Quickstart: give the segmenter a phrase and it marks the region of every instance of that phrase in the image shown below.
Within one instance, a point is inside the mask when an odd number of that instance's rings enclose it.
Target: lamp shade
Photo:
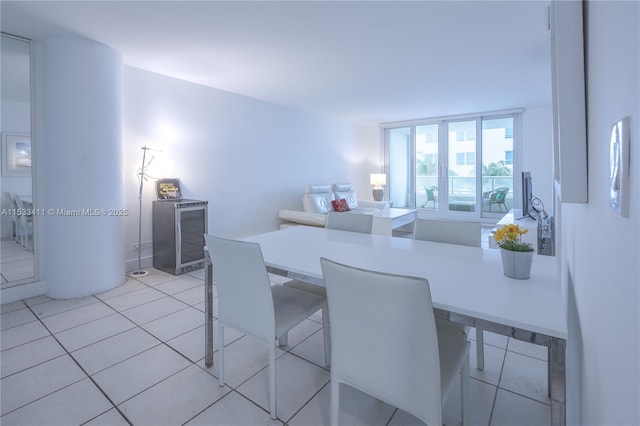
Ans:
[[[370,184],[374,186],[375,187],[381,187],[385,185],[386,185],[386,174],[382,173],[374,173],[370,174]]]

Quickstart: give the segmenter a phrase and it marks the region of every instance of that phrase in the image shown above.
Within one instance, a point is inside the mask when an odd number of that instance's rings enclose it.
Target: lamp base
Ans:
[[[382,201],[384,196],[384,189],[374,189],[372,190],[373,194],[373,199],[376,201]]]
[[[134,278],[143,277],[149,275],[149,272],[147,271],[142,270],[138,270],[130,273],[129,275]]]

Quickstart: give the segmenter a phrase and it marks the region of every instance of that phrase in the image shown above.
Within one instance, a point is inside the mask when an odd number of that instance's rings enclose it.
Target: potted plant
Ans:
[[[527,229],[521,230],[517,224],[507,224],[498,229],[494,234],[494,238],[500,248],[502,257],[503,271],[506,276],[517,279],[529,279],[534,252],[533,248],[530,243],[522,241],[522,235],[528,233]]]

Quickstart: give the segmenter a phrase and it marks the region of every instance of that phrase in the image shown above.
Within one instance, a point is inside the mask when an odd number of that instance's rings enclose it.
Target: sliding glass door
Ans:
[[[388,159],[389,193],[390,200],[394,207],[409,207],[415,204],[412,195],[412,163],[413,165],[412,142],[414,133],[411,127],[390,128],[386,134],[389,155]]]
[[[476,120],[447,123],[447,153],[448,153],[446,174],[447,178],[447,209],[449,213],[460,214],[476,212],[476,142]]]
[[[513,117],[498,118],[482,120],[482,210],[483,214],[490,214],[495,212],[504,213],[509,211],[513,206],[514,183],[513,179],[514,173],[514,158],[513,153],[514,149],[513,138]]]
[[[439,205],[440,184],[439,177],[439,154],[438,134],[439,128],[438,124],[430,124],[428,125],[416,126],[415,147],[415,191],[414,189],[417,207],[434,211],[438,211]]]
[[[482,116],[460,119],[453,118],[436,122],[428,122],[399,126],[390,126],[384,129],[390,199],[395,207],[419,208],[423,214],[464,219],[497,218],[513,208],[514,190],[514,151],[517,146],[514,142],[514,128],[518,113],[495,116]]]

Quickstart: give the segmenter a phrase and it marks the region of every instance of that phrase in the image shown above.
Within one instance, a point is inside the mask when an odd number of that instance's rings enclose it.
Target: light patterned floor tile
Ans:
[[[92,376],[96,382],[110,398],[114,403],[119,404],[183,369],[190,365],[186,359],[164,345],[159,345],[102,371]]]
[[[0,316],[0,329],[3,330],[37,320],[36,316],[28,309],[26,308],[10,311],[12,312],[4,313]]]
[[[544,403],[549,403],[548,395],[547,376],[547,363],[538,359],[511,352],[507,352],[505,363],[500,381],[500,387],[507,390],[532,398]]]
[[[139,325],[145,324],[152,321],[189,307],[185,303],[168,296],[152,301],[120,312],[123,315],[135,323]]]
[[[31,306],[34,312],[38,317],[43,318],[73,310],[100,302],[96,297],[89,296],[89,297],[70,299],[54,300],[50,299],[41,303]]]
[[[278,418],[286,422],[290,418],[325,385],[329,382],[329,371],[309,363],[291,354],[287,353],[276,360],[276,391]],[[257,374],[237,388],[239,392],[265,409],[269,410],[269,378],[268,367]]]
[[[53,337],[48,336],[4,351],[2,351],[1,357],[1,362],[0,366],[2,378],[58,357],[66,353]]]
[[[230,391],[229,387],[220,387],[216,379],[196,366],[190,366],[139,394],[120,405],[120,409],[133,424],[162,426],[163,425],[170,426],[183,424],[197,415],[217,400]],[[157,401],[171,401],[171,404],[158,404]],[[188,388],[188,392],[179,391]]]
[[[185,426],[209,426],[213,425],[236,426],[258,425],[271,426],[278,426],[283,424],[280,421],[271,419],[268,413],[235,392],[231,392],[186,424]]]
[[[269,356],[266,342],[264,342],[251,336],[247,335],[225,346],[224,357],[224,363],[225,367],[224,372],[225,383],[235,388],[263,369],[269,364]],[[216,371],[219,365],[219,351],[216,351],[214,357],[214,364]],[[276,348],[276,357],[283,356],[286,352]],[[227,332],[225,330],[225,342]]]
[[[130,426],[129,422],[127,422],[124,418],[117,410],[114,408],[94,418],[82,426]]]
[[[367,394],[346,385],[340,385],[339,424],[357,426],[385,426],[394,413],[395,408]],[[306,404],[287,424],[293,426],[322,425],[330,425],[330,382]]]
[[[2,379],[1,382],[2,389],[1,398],[2,415],[8,413],[62,388],[85,378],[86,376],[69,357],[65,355],[38,365],[34,367]]]
[[[35,321],[0,331],[0,345],[3,351],[25,343],[45,337],[50,335],[46,328],[38,321]]]
[[[197,328],[205,323],[205,317],[202,312],[192,307],[187,308],[142,325],[142,327],[162,341],[167,341],[192,330]]]
[[[162,343],[143,330],[136,327],[97,342],[72,352],[72,355],[88,374],[92,375]]]
[[[56,334],[56,336],[60,342],[67,350],[71,352],[81,348],[87,346],[135,327],[135,324],[119,314],[114,314]]]
[[[551,419],[550,410],[550,406],[512,393],[499,388],[495,403],[494,412],[492,417],[491,426],[513,426],[517,424],[519,426],[540,426],[549,425]]]
[[[203,286],[203,281],[187,275],[183,275],[178,278],[153,286],[156,290],[161,291],[167,294],[171,295],[185,291],[194,288]],[[204,292],[204,289],[201,291]]]
[[[76,327],[93,321],[102,318],[117,314],[114,310],[108,306],[102,303],[95,303],[83,306],[77,308],[41,318],[42,321],[52,333],[56,333]]]
[[[43,425],[79,425],[114,407],[94,385],[91,381],[87,378],[48,395],[2,417],[3,425],[23,425],[28,426]]]
[[[107,299],[103,302],[116,309],[114,310],[123,311],[167,296],[166,295],[152,288],[147,287],[140,290],[128,293],[122,295]]]

